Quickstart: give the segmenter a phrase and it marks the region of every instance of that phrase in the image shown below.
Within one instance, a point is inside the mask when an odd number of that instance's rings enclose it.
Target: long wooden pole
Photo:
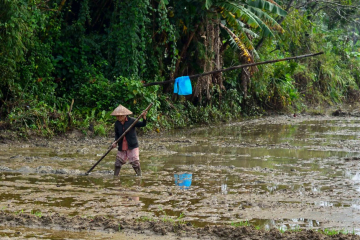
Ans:
[[[112,143],[107,152],[84,174],[87,175],[102,161],[109,152],[113,149],[112,146],[113,144],[117,144],[126,134],[139,120],[142,116],[142,114],[124,131],[124,132],[116,141]],[[144,112],[149,110],[153,104],[154,103],[150,103],[150,104],[144,111]]]
[[[212,72],[207,72],[199,74],[188,76],[191,78],[195,78],[207,75],[223,72],[229,71],[246,67],[248,67],[265,64],[273,63],[283,61],[291,60],[295,60],[308,57],[311,57],[323,54],[325,52],[318,52],[320,53],[302,55],[286,58],[266,61],[254,63],[240,65],[231,67],[225,69],[210,71]],[[175,80],[166,80],[168,81],[155,82],[149,83],[142,85],[145,87],[155,85],[167,84],[168,83],[175,82]]]

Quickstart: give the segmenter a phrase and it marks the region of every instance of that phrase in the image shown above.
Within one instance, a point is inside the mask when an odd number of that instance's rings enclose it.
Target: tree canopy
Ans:
[[[156,104],[150,116],[158,122],[157,129],[184,125],[187,121],[206,122],[218,119],[224,116],[236,118],[243,114],[258,114],[265,110],[304,109],[306,105],[324,102],[329,104],[358,100],[360,80],[359,1],[309,0],[303,1],[283,0],[68,0],[0,0],[0,111],[2,124],[22,125],[28,128],[41,129],[52,120],[55,125],[66,120],[60,113],[68,112],[73,98],[79,119],[87,119],[86,127],[94,118],[106,119],[107,113],[119,104],[128,105],[136,113],[152,102]],[[143,87],[143,84],[227,68],[236,65],[312,53],[324,51],[324,55],[312,59],[284,62],[241,69],[192,79],[193,95],[180,98],[172,94],[172,85]],[[68,127],[68,123],[56,131],[63,131]],[[165,119],[167,114],[175,115],[175,118]]]

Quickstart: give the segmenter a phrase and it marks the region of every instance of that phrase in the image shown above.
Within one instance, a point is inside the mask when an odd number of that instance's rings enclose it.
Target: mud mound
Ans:
[[[164,235],[170,233],[174,233],[180,236],[205,238],[232,239],[262,239],[266,240],[285,239],[305,239],[303,240],[311,239],[328,240],[326,239],[345,240],[360,240],[360,236],[339,234],[331,236],[324,235],[318,232],[311,230],[281,233],[276,229],[269,231],[257,230],[253,227],[245,227],[219,226],[209,226],[202,228],[197,228],[193,227],[189,224],[182,224],[158,221],[146,222],[131,220],[121,220],[111,219],[100,216],[92,218],[83,218],[78,216],[71,218],[56,213],[50,216],[39,216],[23,213],[16,215],[4,212],[0,212],[0,224],[6,226],[23,226],[41,228],[52,228],[77,231],[86,230],[114,232],[129,229],[140,233],[149,230],[155,234]]]
[[[222,239],[250,239],[273,240],[277,239],[296,240],[302,239],[305,240],[311,239],[326,240],[351,240],[349,239],[355,240],[360,239],[360,236],[354,235],[336,234],[338,235],[328,236],[316,231],[311,230],[297,231],[289,231],[282,233],[278,229],[273,229],[269,231],[257,230],[253,227],[237,227],[237,228],[229,226],[209,226],[198,230],[198,232],[205,236],[208,235],[214,235]]]
[[[337,110],[332,113],[333,116],[339,116],[344,117],[349,115],[350,114],[340,109]]]

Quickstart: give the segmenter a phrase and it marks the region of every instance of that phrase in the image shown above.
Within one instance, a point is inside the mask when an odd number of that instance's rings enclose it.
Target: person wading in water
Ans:
[[[139,154],[139,146],[136,133],[135,127],[142,127],[146,126],[146,116],[147,112],[145,110],[142,114],[143,121],[141,123],[140,121],[136,123],[134,128],[130,129],[122,139],[118,143],[118,151],[116,157],[114,175],[118,176],[120,172],[122,166],[128,161],[132,166],[138,176],[141,176],[141,172]],[[133,113],[132,112],[120,104],[110,115],[116,116],[117,121],[115,123],[115,141],[121,136],[124,132],[135,120],[135,119],[127,116]],[[117,148],[115,143],[112,146],[112,148]]]

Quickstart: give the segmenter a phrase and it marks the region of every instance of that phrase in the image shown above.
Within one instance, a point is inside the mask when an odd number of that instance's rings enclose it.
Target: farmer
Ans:
[[[136,123],[134,128],[130,129],[122,139],[118,143],[118,151],[116,157],[114,175],[118,176],[120,172],[122,166],[129,160],[130,163],[138,176],[141,176],[141,171],[139,157],[139,146],[136,133],[135,127],[142,127],[146,126],[146,116],[147,112],[145,110],[142,114],[143,121]],[[124,132],[136,119],[128,117],[132,112],[120,104],[110,115],[116,116],[117,121],[115,123],[115,142]],[[116,143],[112,144],[112,148],[116,148]]]

